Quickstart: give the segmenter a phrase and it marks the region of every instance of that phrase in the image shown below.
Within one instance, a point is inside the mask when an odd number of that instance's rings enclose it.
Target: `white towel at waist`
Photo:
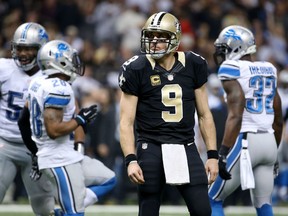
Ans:
[[[250,156],[248,149],[248,141],[243,139],[242,142],[242,147],[240,159],[240,168],[241,186],[242,190],[251,189],[251,188],[255,188],[255,183],[254,178],[251,161]]]
[[[176,144],[162,144],[161,146],[162,150],[162,154],[164,170],[165,174],[166,182],[168,184],[177,185],[186,184],[190,182],[189,168],[188,165],[187,157],[184,145]]]

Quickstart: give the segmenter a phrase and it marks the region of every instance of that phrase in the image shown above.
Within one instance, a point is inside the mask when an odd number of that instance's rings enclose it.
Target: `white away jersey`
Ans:
[[[257,132],[257,130],[266,131],[273,133],[272,122],[273,124],[274,118],[273,101],[277,85],[277,72],[275,67],[271,63],[262,61],[258,61],[254,62],[238,60],[227,60],[223,62],[218,71],[218,76],[220,80],[227,80],[236,79],[240,84],[245,95],[246,100],[242,123],[241,132]]]
[[[63,136],[52,140],[47,134],[44,124],[44,119],[43,114],[45,108],[50,107],[63,109],[64,112],[63,121],[69,121],[74,117],[75,109],[75,100],[73,91],[71,86],[69,83],[58,78],[48,78],[42,77],[32,80],[28,90],[30,117],[30,122],[32,133],[32,138],[36,143],[39,151],[37,152],[39,168],[42,169],[63,166],[77,162],[83,159],[83,155],[80,153],[74,150],[74,142],[71,135]]]
[[[13,59],[6,59],[2,58],[0,61],[0,90],[1,94],[0,99],[0,137],[8,141],[19,143],[23,143],[20,131],[17,123],[22,109],[25,103],[27,96],[27,92],[30,81],[34,78],[38,76],[43,76],[41,72],[38,72],[32,76],[28,76],[25,72],[18,68]]]

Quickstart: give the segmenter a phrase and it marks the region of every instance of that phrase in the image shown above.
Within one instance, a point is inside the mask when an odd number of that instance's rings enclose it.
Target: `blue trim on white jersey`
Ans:
[[[237,69],[235,68],[222,66],[219,68],[218,75],[220,76],[235,77],[239,77],[240,75],[240,70],[238,67]]]
[[[66,106],[67,106],[70,101],[70,95],[61,95],[53,94],[49,94],[44,103],[44,107],[46,108],[47,107],[55,107],[62,108]]]

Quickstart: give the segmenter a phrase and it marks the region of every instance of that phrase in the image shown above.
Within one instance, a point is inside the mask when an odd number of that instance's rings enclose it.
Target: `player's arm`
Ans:
[[[59,137],[67,135],[71,133],[80,125],[84,127],[85,127],[85,125],[91,121],[96,117],[97,113],[97,105],[90,105],[92,106],[86,108],[82,108],[76,116],[76,117],[72,119],[69,121],[63,121],[64,111],[64,107],[59,106],[60,101],[59,98],[57,102],[57,100],[51,100],[55,104],[49,103],[44,104],[45,107],[43,112],[44,124],[48,135],[51,139],[55,139]],[[50,95],[54,96],[53,94]]]
[[[59,137],[67,135],[71,133],[79,126],[76,120],[74,119],[71,120],[66,122],[63,121],[63,113],[64,113],[63,109],[59,108],[48,107],[44,109],[44,113],[43,114],[45,127],[48,135],[51,139],[55,139]]]
[[[207,175],[209,176],[210,174],[209,184],[210,184],[215,181],[216,178],[218,174],[218,157],[216,141],[216,131],[214,122],[212,114],[209,108],[208,102],[208,98],[206,89],[206,85],[204,84],[199,88],[195,89],[196,104],[196,108],[199,120],[199,125],[200,131],[206,145],[208,159],[205,166]]]
[[[227,81],[222,81],[222,85],[227,95],[227,102],[228,114],[227,119],[225,125],[225,129],[222,144],[219,150],[219,162],[218,160],[219,168],[219,174],[221,178],[227,180],[231,179],[231,174],[228,172],[226,167],[227,159],[226,159],[230,149],[234,144],[240,132],[241,127],[242,123],[242,118],[244,110],[245,102],[245,97],[242,89],[240,85],[237,80],[225,80]]]
[[[77,127],[74,132],[74,149],[82,153],[84,153],[85,134],[84,128],[82,127]],[[75,108],[75,113],[79,113],[80,109],[79,110],[79,105],[77,101],[78,100],[75,100],[75,104],[76,110]]]
[[[33,155],[36,155],[38,149],[35,142],[32,139],[32,134],[30,126],[30,120],[29,122],[30,115],[28,107],[28,102],[26,102],[21,113],[20,117],[18,121],[19,130],[20,130],[23,141],[26,146]]]
[[[274,120],[273,125],[274,133],[277,145],[278,146],[279,146],[281,141],[283,128],[283,123],[282,110],[281,99],[279,95],[277,89],[275,95],[273,102],[274,116]]]
[[[223,145],[228,148],[231,148],[234,144],[240,132],[241,127],[242,123],[242,118],[244,110],[245,102],[245,97],[242,89],[238,81],[236,80],[228,80],[226,81],[222,81],[223,88],[227,95],[227,102],[228,114],[225,126],[225,129],[222,144]]]
[[[138,99],[138,97],[124,93],[123,92],[121,97],[120,104],[120,142],[123,154],[126,156],[130,154],[135,154],[135,143],[134,128],[134,124]]]
[[[21,113],[20,117],[18,121],[19,130],[20,130],[23,141],[26,146],[32,154],[31,153],[32,166],[30,172],[30,178],[34,181],[35,181],[39,180],[42,174],[39,170],[38,163],[38,159],[36,155],[36,154],[38,150],[36,143],[32,140],[32,133],[30,125],[30,113],[28,107],[28,101],[27,101],[24,106]]]
[[[129,177],[132,182],[140,184],[144,183],[144,179],[142,171],[140,167],[137,162],[135,147],[134,123],[136,114],[136,110],[138,99],[136,96],[127,94],[122,92],[120,103],[120,140],[121,148],[125,158],[125,163],[127,167],[127,172]]]

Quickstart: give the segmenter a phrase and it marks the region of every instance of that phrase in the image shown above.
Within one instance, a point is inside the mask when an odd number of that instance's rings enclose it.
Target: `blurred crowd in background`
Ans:
[[[213,60],[214,42],[221,30],[231,24],[242,25],[252,30],[255,35],[257,47],[256,59],[270,61],[276,66],[279,72],[279,89],[282,99],[283,113],[287,123],[288,98],[288,0],[282,0],[142,0],[11,0],[0,0],[0,57],[11,57],[10,48],[10,42],[14,32],[19,25],[29,21],[39,23],[45,27],[49,35],[49,40],[62,39],[66,41],[79,51],[80,55],[86,66],[85,76],[76,80],[73,84],[77,99],[83,107],[96,102],[100,106],[100,111],[94,123],[88,127],[86,145],[86,154],[99,159],[115,171],[118,178],[118,184],[116,188],[103,203],[123,203],[136,202],[136,186],[130,183],[123,165],[123,158],[119,143],[118,124],[119,120],[118,105],[120,93],[118,86],[118,76],[122,63],[135,55],[139,54],[141,29],[148,17],[155,12],[167,11],[173,14],[179,19],[182,26],[182,37],[179,50],[184,51],[190,50],[203,56],[207,60],[210,74],[207,85],[209,93],[209,104],[213,114],[217,131],[217,145],[221,144],[225,121],[227,113],[221,83],[216,76],[217,68]],[[283,142],[279,151],[280,175],[275,181],[275,193],[273,199],[275,205],[288,202],[287,188],[288,182],[288,133],[286,127],[283,136]],[[225,201],[226,205],[251,205],[248,191],[241,192],[240,188]],[[16,178],[11,193],[7,195],[6,202],[14,202],[26,196],[20,178]],[[171,204],[182,204],[180,197],[174,189],[167,187],[163,202]],[[205,161],[206,151],[200,134],[196,134],[196,143]]]

